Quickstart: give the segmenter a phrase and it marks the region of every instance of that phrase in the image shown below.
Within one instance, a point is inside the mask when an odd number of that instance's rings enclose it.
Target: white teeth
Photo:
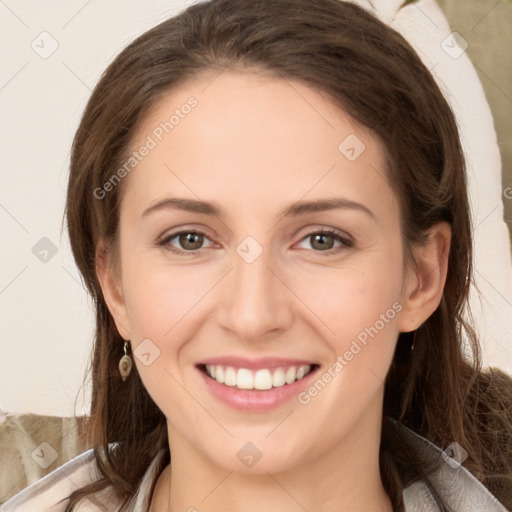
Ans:
[[[236,386],[241,389],[254,389],[254,378],[252,373],[250,370],[242,368],[238,370],[237,377]]]
[[[228,386],[236,386],[237,382],[237,374],[236,370],[232,367],[227,367],[226,370],[224,380],[224,384]]]
[[[286,372],[285,376],[285,380],[287,384],[290,384],[296,380],[296,371],[295,367],[290,367]]]
[[[254,379],[254,388],[260,390],[267,390],[272,388],[272,376],[270,370],[266,369],[261,369],[256,372]]]
[[[285,383],[285,373],[283,369],[279,368],[274,371],[274,372],[272,376],[272,386],[275,387],[280,387],[284,385]]]
[[[211,366],[207,366],[207,370],[209,369],[210,376],[216,380],[220,383],[224,383],[224,372],[222,367],[220,366]]]
[[[206,365],[206,371],[213,379],[222,384],[240,389],[249,390],[253,389],[260,390],[267,390],[273,387],[280,387],[286,384],[290,384],[305,377],[311,371],[311,365],[304,365],[297,368],[293,366],[287,368],[283,367],[272,370],[268,369],[262,369],[254,371],[245,368],[223,367],[219,365]]]

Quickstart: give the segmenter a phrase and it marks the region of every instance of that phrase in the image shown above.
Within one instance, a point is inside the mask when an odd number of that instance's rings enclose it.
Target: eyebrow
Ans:
[[[336,209],[347,209],[359,211],[365,213],[376,221],[376,216],[369,208],[362,204],[345,198],[323,198],[318,200],[306,201],[298,201],[284,208],[277,217],[296,217],[310,213],[325,211]],[[168,209],[174,209],[214,216],[224,219],[224,215],[221,206],[215,202],[208,202],[199,200],[173,197],[167,197],[151,205],[142,213],[142,217],[145,217],[151,213],[156,211]]]

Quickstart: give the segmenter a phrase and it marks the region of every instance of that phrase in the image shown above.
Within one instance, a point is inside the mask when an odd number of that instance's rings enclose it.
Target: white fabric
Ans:
[[[464,49],[465,44],[457,34],[453,35],[444,14],[434,0],[421,0],[400,8],[404,0],[351,0],[374,14],[404,36],[417,52],[425,65],[429,68],[455,113],[468,168],[469,192],[474,223],[474,277],[482,297],[473,289],[470,295],[470,302],[477,332],[480,336],[485,366],[498,366],[512,375],[512,347],[510,333],[512,329],[512,260],[508,230],[503,219],[501,172],[501,160],[492,115],[477,73]]]

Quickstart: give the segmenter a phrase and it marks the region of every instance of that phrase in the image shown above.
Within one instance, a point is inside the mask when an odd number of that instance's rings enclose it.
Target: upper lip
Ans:
[[[284,367],[310,365],[314,365],[315,363],[307,360],[291,359],[275,357],[250,358],[246,358],[238,356],[224,356],[220,357],[213,357],[201,361],[198,365],[216,365],[229,366],[237,368],[256,369]]]

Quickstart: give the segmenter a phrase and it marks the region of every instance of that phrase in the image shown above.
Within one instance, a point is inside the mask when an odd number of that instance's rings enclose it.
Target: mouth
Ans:
[[[197,365],[198,369],[204,374],[212,380],[224,386],[241,390],[248,390],[267,391],[276,388],[285,387],[303,379],[315,371],[320,365],[311,362],[310,364],[296,364],[265,368],[250,368],[240,367],[218,364],[201,364]]]
[[[306,359],[293,359],[269,356],[257,358],[249,358],[232,355],[209,358],[201,361],[195,366],[207,396],[211,396],[215,400],[236,410],[253,413],[265,413],[288,403],[299,395],[306,387],[310,386],[320,369],[320,364]]]

